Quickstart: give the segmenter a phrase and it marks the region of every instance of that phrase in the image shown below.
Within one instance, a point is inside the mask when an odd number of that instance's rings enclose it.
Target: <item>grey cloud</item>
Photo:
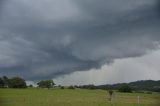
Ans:
[[[0,13],[1,16],[0,21],[0,74],[21,75],[28,79],[50,78],[76,71],[84,71],[93,68],[97,68],[106,63],[111,63],[114,59],[130,57],[135,57],[143,55],[149,50],[153,50],[156,49],[160,39],[159,34],[160,21],[159,8],[159,2],[156,0],[137,0],[133,1],[129,0],[99,0],[88,1],[80,0],[64,0],[60,1],[54,0],[39,0],[38,2],[34,0],[18,0],[8,1],[0,7],[4,7]]]

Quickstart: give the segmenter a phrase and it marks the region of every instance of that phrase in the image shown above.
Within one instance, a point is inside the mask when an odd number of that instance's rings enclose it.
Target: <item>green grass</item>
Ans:
[[[149,94],[139,93],[120,93],[116,92],[116,100],[113,102],[108,101],[108,92],[103,90],[86,90],[78,89],[74,90],[66,89],[54,89],[50,90],[46,89],[0,89],[0,99],[1,101],[0,106],[160,106],[160,94],[158,93]],[[137,103],[137,98],[138,94],[141,98],[140,100],[140,104]]]

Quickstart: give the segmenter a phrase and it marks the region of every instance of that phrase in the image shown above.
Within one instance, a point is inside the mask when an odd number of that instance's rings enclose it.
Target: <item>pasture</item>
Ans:
[[[108,100],[108,92],[104,90],[93,90],[75,89],[76,90],[68,89],[49,89],[51,90],[45,89],[36,89],[31,88],[33,89],[0,89],[0,106],[160,106],[160,94],[158,93],[149,94],[139,93],[122,93],[116,92],[115,94],[116,96],[114,101],[112,102]],[[140,103],[138,104],[137,100],[137,96],[140,96]]]

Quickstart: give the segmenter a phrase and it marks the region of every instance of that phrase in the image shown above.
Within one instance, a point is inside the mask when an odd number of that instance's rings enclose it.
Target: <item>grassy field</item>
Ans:
[[[160,94],[158,93],[149,94],[139,93],[120,93],[116,92],[116,100],[113,102],[108,101],[108,92],[103,90],[86,90],[78,89],[74,90],[68,89],[54,89],[50,90],[46,89],[0,89],[0,106],[160,106]],[[137,96],[140,96],[140,104],[137,103]]]

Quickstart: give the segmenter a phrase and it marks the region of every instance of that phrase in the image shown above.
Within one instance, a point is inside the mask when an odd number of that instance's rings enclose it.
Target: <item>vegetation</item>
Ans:
[[[78,86],[78,88],[87,89],[92,89],[93,90],[98,88],[96,86],[92,84],[93,85],[86,85]]]
[[[3,78],[2,78],[4,83],[4,87],[7,88],[9,85],[9,81],[12,80],[7,77],[7,76],[3,76]],[[21,79],[22,79],[22,78],[21,77]]]
[[[32,88],[34,86],[31,84],[27,87]]]
[[[110,96],[112,96],[113,92],[113,90],[110,90],[108,91]]]
[[[55,84],[53,81],[54,80],[43,80],[37,83],[38,87],[43,88],[48,88],[48,89],[53,87]]]
[[[139,81],[127,83],[132,89],[132,90],[137,91],[145,91],[143,90],[147,91],[160,92],[160,79],[159,81],[147,80],[142,80],[140,81]],[[111,89],[118,90],[123,84],[124,86],[124,83],[120,83],[118,84],[104,85],[96,86],[97,89],[105,89],[103,90],[107,89],[107,90]]]
[[[114,91],[113,93],[113,90],[109,90],[108,93],[109,91],[109,101],[112,101]]]
[[[118,90],[121,91],[120,88],[122,89],[121,87],[126,84],[130,87],[130,89],[134,91],[135,92],[142,92],[146,91],[155,92],[160,92],[160,79],[159,81],[147,80],[142,81],[144,80],[140,81],[139,81],[128,83],[121,83],[109,85],[102,85],[96,86],[92,84],[88,85],[83,85],[79,86],[75,85],[74,88],[90,89],[94,90],[95,89],[110,90],[110,89],[114,90]],[[0,77],[0,88],[9,88],[7,87],[14,88],[26,88],[26,85],[25,80],[19,77],[10,78],[10,80],[8,77],[4,76],[2,77]],[[42,80],[37,83],[38,87],[43,88],[49,88],[47,89],[54,87],[55,83],[54,84],[53,80]],[[27,86],[30,88],[31,88],[34,86],[32,85]],[[17,85],[19,83],[21,85]],[[59,88],[61,88],[60,85]],[[12,81],[15,80],[17,81]],[[16,82],[18,81],[18,83]],[[63,87],[62,88],[63,90]]]
[[[64,86],[60,86],[60,89],[64,89]]]
[[[159,98],[160,100],[160,94],[158,93],[149,94],[141,93],[126,93],[114,92],[116,97],[115,101],[112,101],[112,102],[108,100],[108,95],[109,97],[108,91],[104,90],[95,90],[77,89],[73,90],[67,89],[60,89],[56,88],[53,90],[50,89],[50,90],[38,88],[30,88],[26,89],[0,89],[0,97],[2,102],[1,102],[0,106],[160,106],[159,103],[160,103]],[[140,98],[140,102],[138,105],[137,100],[137,96],[141,97]]]
[[[26,84],[25,80],[19,77],[14,77],[9,79],[8,77],[4,76],[1,78],[0,79],[0,88],[9,88],[7,87],[12,88],[26,88],[27,87]]]
[[[125,92],[132,93],[132,91],[131,87],[127,84],[123,84],[119,89],[119,92]]]
[[[26,84],[25,80],[19,77],[7,78],[9,77],[4,76],[0,78],[0,106],[65,106],[116,106],[159,106],[160,102],[159,100],[160,98],[160,93],[151,91],[148,91],[133,89],[133,87],[138,87],[134,85],[136,85],[141,86],[136,83],[142,83],[140,82],[125,84],[115,84],[109,87],[110,90],[106,91],[106,87],[105,90],[97,90],[99,89],[103,89],[104,86],[87,85],[79,86],[69,86],[68,89],[63,89],[66,87],[59,85],[60,86],[54,88],[54,90],[50,89],[51,90],[41,89],[42,88],[51,88],[56,84],[51,80],[42,80],[37,83],[38,87],[36,88],[31,85],[28,86],[28,89],[10,89],[13,88],[26,88]],[[117,92],[113,89],[115,86],[118,91],[118,88],[120,92]],[[132,88],[133,90],[137,90],[132,93],[128,93],[128,92],[132,92]],[[153,88],[155,88],[155,85],[151,87],[148,89]],[[156,89],[160,87],[159,84],[157,87],[156,85]],[[145,83],[148,87],[149,87],[149,84]],[[137,96],[139,99],[139,101],[137,101]],[[9,88],[7,89],[1,89],[3,88]],[[75,90],[70,90],[70,89],[74,89]],[[82,89],[79,88],[84,88]],[[126,92],[124,93],[121,92]]]
[[[26,88],[27,87],[26,84],[25,80],[19,77],[14,77],[10,79],[9,78],[9,82],[8,87],[11,88]]]
[[[4,86],[4,82],[2,78],[0,78],[0,88],[3,88]]]
[[[132,88],[134,90],[144,90],[151,91],[160,92],[160,79],[159,81],[147,80],[141,80],[143,81],[138,81],[129,83],[129,84]]]
[[[68,89],[75,89],[75,87],[73,86],[69,86]]]

